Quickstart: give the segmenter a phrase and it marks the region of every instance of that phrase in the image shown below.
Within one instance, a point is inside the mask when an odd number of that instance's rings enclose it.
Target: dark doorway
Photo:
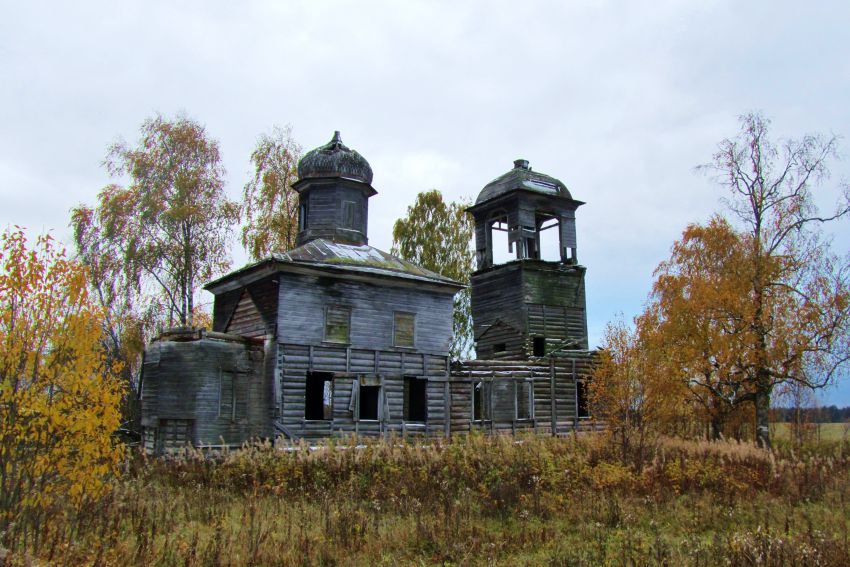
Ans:
[[[546,341],[545,337],[533,337],[533,356],[545,356],[546,352]]]
[[[305,406],[305,419],[310,420],[332,420],[333,381],[333,373],[323,372],[308,372],[306,379]]]
[[[410,377],[404,377],[404,420],[411,422],[425,422],[427,419],[427,380]]]
[[[485,382],[475,382],[473,385],[473,421],[483,421],[489,419],[489,402],[490,384]]]
[[[379,420],[379,410],[380,386],[360,386],[360,408],[359,419],[364,420]]]
[[[591,415],[588,401],[587,390],[587,382],[584,380],[576,380],[576,394],[577,414],[579,418],[589,418]]]

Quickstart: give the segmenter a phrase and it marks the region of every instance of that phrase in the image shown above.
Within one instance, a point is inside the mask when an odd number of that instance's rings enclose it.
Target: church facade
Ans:
[[[363,157],[343,144],[337,131],[330,142],[305,154],[298,166],[299,226],[296,247],[235,271],[205,286],[214,296],[213,330],[175,329],[160,336],[146,348],[140,390],[144,448],[158,455],[189,444],[201,447],[237,446],[254,438],[320,439],[333,436],[432,435],[446,436],[472,431],[513,432],[526,429],[557,434],[583,427],[587,413],[583,385],[594,358],[587,345],[583,267],[577,263],[575,211],[580,205],[559,180],[533,171],[525,160],[516,161],[512,170],[486,185],[469,211],[475,218],[477,265],[471,284],[477,360],[452,362],[449,357],[453,296],[463,285],[368,245],[368,200],[378,193],[372,186],[372,169]],[[542,258],[542,239],[547,231],[558,247],[555,257]],[[498,231],[511,256],[494,262]]]

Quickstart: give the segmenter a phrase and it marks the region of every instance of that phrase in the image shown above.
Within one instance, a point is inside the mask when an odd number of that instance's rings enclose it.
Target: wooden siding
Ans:
[[[231,317],[243,293],[243,289],[236,289],[215,296],[213,312],[213,331],[220,332],[224,332]]]
[[[321,180],[309,180],[310,186],[302,185],[300,203],[307,203],[306,228],[299,233],[297,239],[298,246],[315,239],[322,238],[338,242],[358,245],[367,244],[368,210],[369,186],[348,180],[336,179],[325,179]]]
[[[314,346],[282,343],[278,345],[281,363],[282,413],[278,424],[292,437],[313,439],[333,435],[358,435],[405,434],[446,435],[446,401],[448,362],[446,356],[383,350],[379,351],[336,346]],[[312,371],[333,372],[333,420],[305,420],[305,394],[307,373]],[[404,419],[404,376],[412,376],[428,379],[427,393],[428,415],[425,423],[406,423]],[[357,391],[361,383],[381,385],[379,421],[361,420],[357,408]]]
[[[560,349],[588,349],[585,304],[584,267],[536,260],[526,260],[495,267],[472,275],[472,302],[473,324],[478,343],[477,353],[480,359],[526,358],[533,355],[532,341],[535,336],[546,337],[547,353]],[[494,346],[501,343],[507,345],[504,353],[495,352]],[[522,333],[518,336],[511,332],[511,327]]]
[[[215,297],[213,331],[229,333],[249,337],[261,337],[267,334],[273,333],[277,314],[278,290],[277,278],[269,277],[243,288],[220,294]]]
[[[218,445],[223,442],[228,445],[237,446],[253,437],[268,437],[272,435],[272,385],[263,363],[265,356],[263,343],[254,341],[214,339],[202,334],[156,341],[147,348],[143,365],[141,401],[143,426],[146,444],[155,450],[173,449],[183,431],[192,445]]]
[[[408,287],[396,287],[334,278],[281,273],[279,277],[280,281],[278,325],[278,341],[283,343],[321,346],[325,343],[324,330],[326,306],[331,304],[351,307],[350,343],[353,347],[369,350],[395,350],[399,352],[424,353],[447,355],[451,336],[452,314],[452,295]],[[415,345],[413,349],[393,348],[394,311],[401,311],[414,314],[416,321]]]
[[[474,360],[453,364],[451,371],[451,424],[453,433],[476,430],[492,433],[514,433],[524,430],[559,434],[596,427],[596,423],[591,419],[579,418],[576,409],[576,381],[585,379],[591,374],[595,358],[594,351],[578,351],[563,357],[547,358],[532,362],[520,360]],[[529,419],[516,419],[516,382],[532,381],[534,396],[533,417]],[[486,402],[490,410],[487,419],[476,421],[472,419],[472,388],[477,381],[491,384],[485,390]]]

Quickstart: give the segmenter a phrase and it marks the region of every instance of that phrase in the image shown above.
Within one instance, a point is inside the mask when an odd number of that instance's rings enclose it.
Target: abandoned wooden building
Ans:
[[[512,170],[486,185],[469,211],[476,223],[477,269],[471,281],[477,360],[450,361],[453,296],[463,285],[368,245],[368,201],[374,194],[372,168],[361,155],[342,144],[338,131],[330,142],[305,154],[298,165],[299,229],[296,246],[233,272],[205,286],[214,296],[213,330],[178,329],[166,332],[148,346],[144,358],[141,390],[143,441],[147,451],[159,454],[189,444],[202,447],[237,446],[252,438],[314,439],[342,435],[447,435],[474,430],[564,432],[580,427],[588,413],[582,385],[594,358],[587,344],[583,267],[577,263],[575,211],[580,205],[558,179],[532,171],[527,161],[517,159]],[[548,235],[558,253],[548,258],[541,253]],[[507,251],[512,257],[495,257]]]

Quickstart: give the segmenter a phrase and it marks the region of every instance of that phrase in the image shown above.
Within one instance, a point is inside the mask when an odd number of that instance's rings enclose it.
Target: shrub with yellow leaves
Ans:
[[[0,235],[0,537],[7,543],[15,539],[15,534],[38,533],[40,524],[56,509],[77,508],[103,495],[122,460],[123,447],[113,441],[112,434],[120,425],[121,384],[117,368],[108,363],[101,342],[103,312],[88,295],[84,269],[68,257],[49,235],[40,237],[30,250],[24,230],[18,228]]]

